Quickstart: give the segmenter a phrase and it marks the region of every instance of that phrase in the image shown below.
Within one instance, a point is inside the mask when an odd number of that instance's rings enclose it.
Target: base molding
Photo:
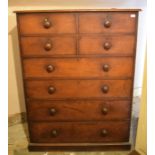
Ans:
[[[113,142],[113,144],[101,143],[71,143],[53,144],[49,143],[51,144],[45,143],[47,144],[43,143],[30,143],[28,147],[29,151],[115,151],[113,150],[118,151],[129,151],[131,148],[131,144],[129,143],[118,143],[114,144]]]

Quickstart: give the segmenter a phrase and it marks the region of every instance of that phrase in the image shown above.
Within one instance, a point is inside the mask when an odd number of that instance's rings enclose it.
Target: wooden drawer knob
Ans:
[[[102,129],[101,134],[103,136],[107,136],[108,132],[106,129]]]
[[[107,19],[104,23],[104,27],[106,28],[110,28],[111,26],[111,22],[108,20]]]
[[[49,86],[48,91],[49,94],[53,94],[56,90],[55,87],[51,86]]]
[[[112,46],[110,42],[105,42],[103,46],[105,50],[109,50]]]
[[[54,116],[57,112],[58,111],[54,108],[51,108],[50,111],[50,115]]]
[[[50,65],[49,64],[46,68],[47,72],[49,72],[49,73],[54,71],[54,66]]]
[[[58,131],[55,129],[54,128],[51,132],[51,136],[53,137],[57,137],[58,135]]]
[[[105,107],[102,108],[102,112],[105,116],[108,112],[108,109]]]
[[[109,89],[110,88],[106,85],[105,84],[102,88],[102,92],[104,93],[108,93]]]
[[[52,43],[49,42],[45,44],[44,48],[47,52],[48,51],[52,49]]]
[[[108,64],[104,64],[103,67],[103,71],[108,72],[109,70],[109,65]]]
[[[48,29],[49,28],[51,27],[51,21],[50,23],[49,19],[45,18],[43,24],[44,28]]]

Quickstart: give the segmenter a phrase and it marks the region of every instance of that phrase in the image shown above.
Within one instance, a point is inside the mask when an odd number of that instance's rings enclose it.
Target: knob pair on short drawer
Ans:
[[[51,27],[52,25],[51,21],[47,18],[45,18],[43,22],[43,27],[47,29]],[[44,48],[47,52],[48,51],[52,49],[52,43],[51,42],[47,42],[44,46]]]
[[[103,45],[103,46],[105,50],[109,50],[112,46],[113,45],[109,42],[105,42]],[[108,20],[106,20],[103,25],[104,25],[105,28],[110,28],[111,26],[111,22]]]

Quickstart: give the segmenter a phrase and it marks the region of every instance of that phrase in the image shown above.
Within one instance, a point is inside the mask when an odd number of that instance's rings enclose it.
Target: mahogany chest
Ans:
[[[138,10],[128,9],[108,9],[106,10],[80,10],[36,11],[17,11],[17,18],[21,58],[23,72],[23,76],[27,114],[30,141],[29,144],[29,149],[33,151],[38,150],[116,150],[125,150],[130,149],[130,129],[133,87],[134,72],[136,49]]]

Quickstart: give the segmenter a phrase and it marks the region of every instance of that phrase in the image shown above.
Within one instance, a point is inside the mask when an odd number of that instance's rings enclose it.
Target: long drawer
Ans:
[[[107,97],[131,97],[132,95],[132,80],[48,80],[44,81],[38,80],[37,81],[33,80],[27,80],[29,81],[25,81],[26,91],[26,93],[27,97],[32,98],[50,99],[61,98],[88,98]]]
[[[129,120],[130,118],[131,101],[127,100],[114,100],[110,101],[106,100],[79,100],[51,101],[45,101],[29,100],[28,102],[27,100],[28,116],[29,120],[34,121],[92,121],[115,120]]]
[[[84,142],[90,142],[88,143],[95,142],[127,142],[129,138],[129,121],[119,121],[117,122],[61,122],[47,123],[43,122],[37,123],[29,123],[30,125],[30,136],[31,134],[30,140],[33,144],[33,142],[42,143],[65,143],[69,142],[73,143]]]
[[[133,71],[133,65],[134,63],[132,58],[130,57],[122,58],[124,57],[116,58],[112,58],[114,57],[110,58],[79,58],[81,59],[75,58],[67,58],[63,59],[63,58],[58,59],[44,58],[38,58],[24,59],[23,62],[24,74],[25,78],[30,78],[37,77],[35,78],[44,77],[48,78],[50,77],[54,78],[58,77],[59,78],[65,77],[66,78],[85,78],[89,77],[94,78],[117,78],[132,77]]]

